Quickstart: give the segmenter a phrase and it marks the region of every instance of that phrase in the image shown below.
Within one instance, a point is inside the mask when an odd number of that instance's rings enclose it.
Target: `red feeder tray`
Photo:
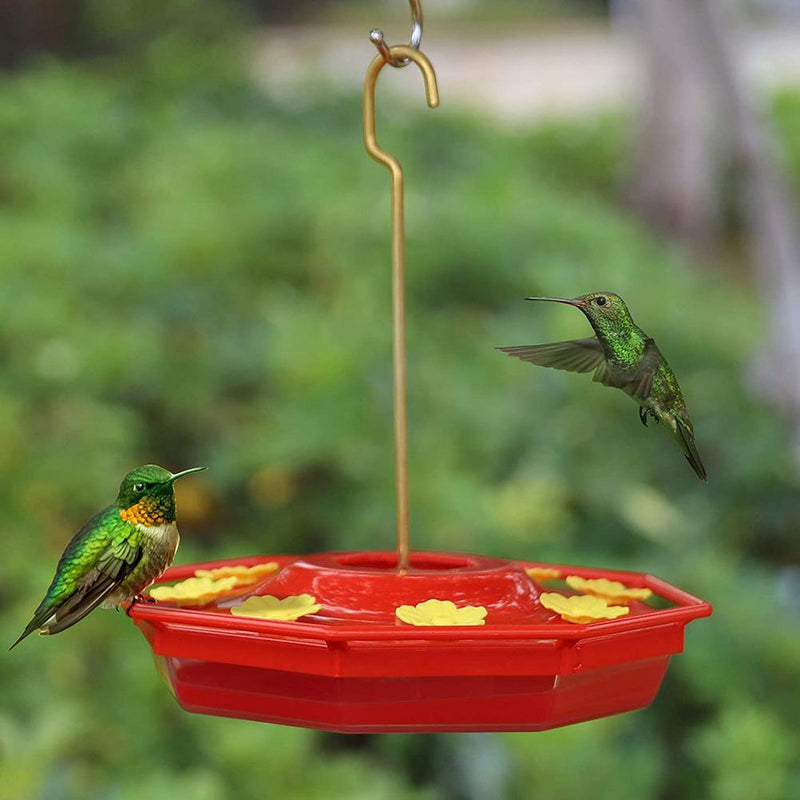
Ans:
[[[340,552],[307,556],[258,556],[170,568],[160,582],[190,578],[196,569],[276,561],[282,569],[234,597],[221,598],[202,608],[181,608],[165,603],[131,605],[128,612],[152,646],[156,662],[181,706],[189,711],[345,732],[506,731],[542,730],[647,706],[657,693],[671,656],[682,651],[684,626],[693,619],[711,615],[711,605],[655,577],[646,574],[554,565],[562,575],[618,580],[631,587],[648,587],[668,608],[632,601],[628,616],[586,624],[566,623],[538,603],[541,585],[529,577],[525,568],[551,566],[460,554],[412,553],[409,570],[398,572],[395,552]],[[433,598],[452,600],[457,606],[482,605],[489,611],[484,626],[415,627],[396,620],[395,608]],[[236,616],[229,612],[247,596],[269,594],[280,597],[310,593],[322,607],[319,612],[290,623]]]

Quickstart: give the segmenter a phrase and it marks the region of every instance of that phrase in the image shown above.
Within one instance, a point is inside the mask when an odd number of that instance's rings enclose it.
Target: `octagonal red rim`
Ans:
[[[236,616],[194,608],[178,608],[161,604],[133,603],[128,605],[128,613],[133,619],[147,622],[297,637],[335,642],[340,641],[437,640],[558,639],[575,641],[607,634],[644,629],[656,625],[675,623],[685,624],[692,620],[712,615],[712,608],[709,603],[650,574],[568,565],[513,560],[504,562],[526,568],[555,568],[563,575],[575,575],[585,578],[604,578],[620,581],[631,587],[651,589],[655,594],[674,604],[672,608],[654,609],[626,617],[583,624],[553,622],[534,624],[509,624],[495,623],[479,627],[427,627],[423,630],[417,627],[388,624],[349,622],[330,625],[323,622],[284,622]],[[304,557],[292,555],[259,555],[212,561],[174,567],[165,572],[158,583],[180,580],[193,576],[196,569],[210,569],[237,564],[249,566],[274,560],[282,568]],[[392,554],[382,551],[339,551],[308,556],[309,560],[335,558],[346,567],[349,559],[363,562],[372,558],[385,562]],[[490,560],[502,565],[502,560],[461,553],[438,553],[416,552],[413,556],[451,561],[455,570],[461,565]],[[371,568],[353,564],[352,570],[355,574]]]

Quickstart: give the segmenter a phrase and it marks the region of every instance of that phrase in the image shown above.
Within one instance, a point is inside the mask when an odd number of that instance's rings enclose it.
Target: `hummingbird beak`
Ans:
[[[544,301],[561,303],[571,305],[579,308],[588,305],[584,301],[568,298],[535,297],[526,297],[525,300],[538,301]]]
[[[206,470],[208,467],[195,467],[176,473],[172,474],[171,478],[169,479],[170,483],[174,483],[177,479],[188,474],[194,473]]]

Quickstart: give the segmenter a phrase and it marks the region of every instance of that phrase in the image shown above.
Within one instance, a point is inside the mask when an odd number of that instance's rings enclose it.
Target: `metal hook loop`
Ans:
[[[396,61],[415,62],[423,74],[427,105],[435,109],[439,104],[438,86],[433,66],[424,54],[411,46],[399,45],[388,49],[389,58],[376,58],[369,66],[365,80],[364,95],[364,136],[366,149],[372,158],[391,169],[390,163],[397,160],[379,147],[376,137],[375,112],[375,91],[378,75],[383,67]]]
[[[410,58],[403,58],[393,57],[390,51],[391,48],[386,44],[383,31],[375,27],[370,33],[370,40],[376,47],[386,62],[395,67],[404,67],[410,63]],[[420,0],[409,0],[412,22],[412,31],[409,46],[415,50],[419,50],[421,42],[423,29],[423,18],[421,4]]]

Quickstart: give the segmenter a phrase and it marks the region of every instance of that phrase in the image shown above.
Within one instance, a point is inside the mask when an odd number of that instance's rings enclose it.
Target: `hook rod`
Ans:
[[[406,378],[405,274],[404,181],[402,167],[397,159],[379,146],[376,136],[375,113],[375,89],[379,73],[386,64],[398,59],[407,59],[414,62],[422,71],[428,106],[435,109],[439,103],[438,88],[433,67],[425,55],[412,47],[401,45],[390,48],[391,60],[378,53],[369,66],[365,77],[363,107],[364,111],[364,144],[369,155],[389,170],[392,184],[392,277],[394,414],[395,462],[397,508],[396,526],[397,534],[398,569],[407,569],[409,564],[410,541],[408,477]]]

